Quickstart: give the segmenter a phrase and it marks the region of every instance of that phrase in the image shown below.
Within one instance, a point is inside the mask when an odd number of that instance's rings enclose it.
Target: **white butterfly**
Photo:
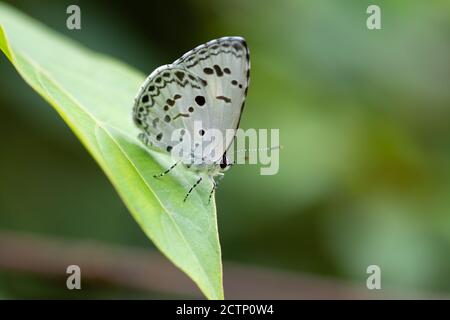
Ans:
[[[150,74],[141,87],[136,97],[133,112],[133,119],[138,128],[142,131],[139,135],[139,139],[147,146],[170,153],[174,147],[173,134],[177,132],[179,141],[188,136],[197,138],[203,136],[211,129],[217,129],[224,134],[227,129],[237,130],[240,121],[249,84],[250,68],[249,50],[244,39],[240,37],[223,37],[206,43],[195,48],[184,55],[173,63],[159,67]],[[217,152],[211,153],[205,148],[207,142],[200,139],[200,143],[193,144],[188,152],[192,163],[183,165],[197,173],[206,172],[213,182],[213,186],[209,198],[218,185],[214,177],[222,177],[224,171],[231,167],[226,155],[233,139],[225,139],[222,144],[222,149]],[[199,178],[186,194],[184,202],[194,188],[201,182],[202,178],[199,173]],[[155,177],[161,177],[169,172],[181,161],[177,161],[173,166]],[[202,127],[199,131],[196,125],[200,120]]]

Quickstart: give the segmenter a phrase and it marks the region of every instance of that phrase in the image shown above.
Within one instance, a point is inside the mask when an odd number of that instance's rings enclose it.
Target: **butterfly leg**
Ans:
[[[213,194],[217,187],[217,184],[213,178],[213,186],[210,192],[208,199],[208,204],[209,204]]]
[[[163,172],[159,174],[153,176],[154,178],[158,178],[163,176],[167,174],[178,165],[179,162],[175,162],[177,163],[173,164],[170,168]]]
[[[203,178],[201,176],[194,185],[190,188],[183,201],[184,203],[188,197],[195,187],[197,187],[200,182],[201,182]]]
[[[224,175],[220,175],[217,179],[217,181],[212,178],[213,184],[213,186],[209,195],[208,202],[209,205],[211,199],[214,192],[218,187],[220,181],[223,179]]]

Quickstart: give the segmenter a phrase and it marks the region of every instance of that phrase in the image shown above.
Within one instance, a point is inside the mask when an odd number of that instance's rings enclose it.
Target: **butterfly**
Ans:
[[[239,126],[247,94],[250,77],[250,57],[246,41],[241,37],[222,37],[196,47],[171,64],[161,66],[154,70],[143,83],[135,99],[133,110],[133,121],[140,130],[138,137],[145,146],[171,154],[177,142],[181,142],[188,137],[193,137],[183,151],[189,161],[178,161],[165,171],[153,177],[159,178],[167,174],[180,163],[197,174],[197,180],[188,191],[183,201],[185,201],[191,193],[203,180],[202,172],[213,182],[208,202],[224,173],[232,164],[226,156],[234,138],[221,140],[218,149],[213,152],[207,148],[208,141],[201,139],[214,129],[224,134],[228,130],[236,130]]]

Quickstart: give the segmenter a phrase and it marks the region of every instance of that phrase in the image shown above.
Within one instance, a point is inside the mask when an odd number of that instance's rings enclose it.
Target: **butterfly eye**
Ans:
[[[228,160],[226,156],[226,153],[224,153],[222,157],[222,161],[220,163],[220,168],[224,171],[228,170],[231,166],[228,162]]]
[[[222,157],[222,161],[220,163],[220,167],[221,169],[225,169],[228,165],[228,163],[227,158],[225,152]]]

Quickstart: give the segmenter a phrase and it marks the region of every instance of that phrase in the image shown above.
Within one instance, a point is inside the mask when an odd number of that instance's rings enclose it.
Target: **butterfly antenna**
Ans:
[[[280,150],[284,148],[283,147],[281,144],[280,146],[278,146],[267,148],[259,148],[245,149],[237,150],[236,153],[248,152],[257,151],[264,151],[280,149]],[[244,160],[249,160],[249,156],[245,156]]]
[[[188,197],[191,193],[195,187],[197,187],[200,182],[202,181],[202,177],[200,177],[194,185],[190,188],[183,201],[184,203]]]
[[[276,146],[268,148],[259,148],[245,149],[237,150],[236,153],[251,151],[265,151],[270,150],[283,149],[283,147],[281,144],[280,146]]]

